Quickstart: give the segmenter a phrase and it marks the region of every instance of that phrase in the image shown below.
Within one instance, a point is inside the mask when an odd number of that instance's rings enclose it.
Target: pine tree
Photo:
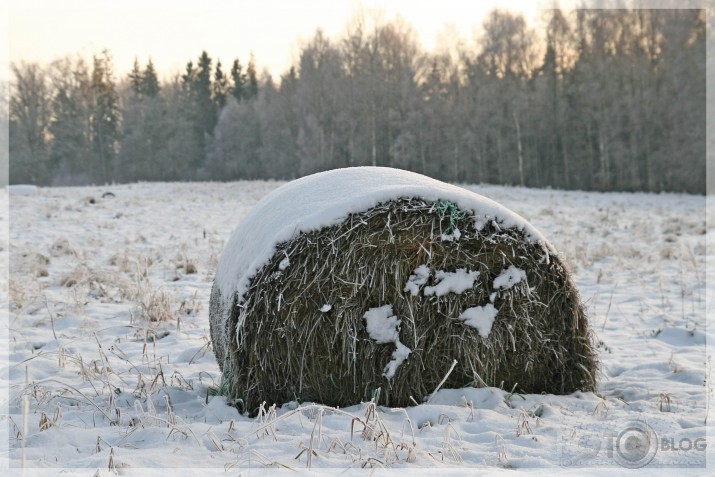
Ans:
[[[217,121],[217,112],[212,99],[211,65],[212,61],[207,52],[203,51],[199,59],[198,66],[194,83],[194,89],[197,112],[198,112],[198,126],[203,133],[210,135],[212,134]]]
[[[246,97],[249,99],[255,99],[258,94],[258,83],[255,61],[252,55],[247,68],[247,86]]]
[[[102,174],[94,177],[108,183],[112,178],[114,173],[113,167],[115,162],[119,132],[120,117],[118,96],[114,84],[111,59],[110,53],[106,49],[101,56],[94,56],[91,83],[92,109],[90,118],[91,130],[91,141],[94,153],[100,164]]]
[[[183,89],[187,92],[193,91],[193,87],[196,77],[196,72],[194,69],[193,62],[189,61],[186,66],[185,73],[181,76],[182,84]]]
[[[128,75],[132,89],[136,95],[140,95],[144,93],[144,77],[140,70],[139,65],[138,59],[135,57],[132,70]]]
[[[229,88],[227,79],[224,74],[222,70],[220,61],[218,61],[216,67],[214,75],[213,92],[213,99],[219,111],[225,106],[227,98],[227,93]]]
[[[158,79],[153,63],[150,58],[145,69],[142,76],[143,88],[143,93],[147,96],[152,98],[157,96],[160,90],[160,87]]]
[[[241,102],[245,98],[246,94],[246,79],[245,75],[242,71],[242,66],[237,58],[233,63],[231,70],[231,75],[233,86],[232,84],[231,93],[237,102]]]

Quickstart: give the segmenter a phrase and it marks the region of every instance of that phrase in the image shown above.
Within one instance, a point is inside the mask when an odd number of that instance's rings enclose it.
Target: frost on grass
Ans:
[[[497,310],[492,303],[483,306],[471,307],[466,309],[460,314],[459,319],[463,321],[467,325],[476,329],[483,338],[488,337],[497,314]]]
[[[460,294],[473,287],[475,281],[479,275],[479,271],[469,271],[461,267],[454,272],[448,272],[440,270],[436,271],[435,278],[438,282],[435,286],[429,286],[424,288],[424,295],[441,297],[450,293]]]

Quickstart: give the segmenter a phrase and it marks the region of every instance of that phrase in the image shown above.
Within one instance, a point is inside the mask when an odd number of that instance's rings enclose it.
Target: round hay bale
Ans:
[[[565,393],[594,390],[597,362],[587,318],[566,264],[541,234],[519,216],[492,201],[467,190],[412,173],[387,168],[359,167],[325,172],[295,180],[273,191],[255,206],[235,230],[220,259],[210,299],[211,338],[222,374],[222,390],[251,413],[263,402],[314,401],[334,406],[347,406],[371,399],[379,388],[381,405],[407,406],[434,391],[457,360],[443,387],[494,386],[526,393]]]

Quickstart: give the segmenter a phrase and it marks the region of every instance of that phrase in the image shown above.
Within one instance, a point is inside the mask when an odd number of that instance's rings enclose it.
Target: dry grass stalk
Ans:
[[[169,299],[162,289],[152,289],[147,283],[147,287],[138,292],[136,299],[140,307],[144,320],[151,322],[159,322],[170,321],[174,319]]]

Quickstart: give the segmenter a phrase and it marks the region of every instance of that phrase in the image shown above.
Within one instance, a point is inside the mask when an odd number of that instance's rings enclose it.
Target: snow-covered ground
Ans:
[[[7,203],[10,209],[10,227],[0,235],[0,258],[9,265],[9,314],[3,314],[3,333],[10,334],[0,367],[5,393],[0,418],[8,449],[0,457],[0,467],[25,468],[26,475],[55,475],[59,469],[89,475],[155,473],[163,471],[223,475],[227,469],[258,474],[311,470],[330,475],[360,473],[369,468],[458,473],[525,471],[609,474],[623,466],[651,463],[645,470],[672,474],[674,466],[692,465],[703,475],[706,456],[715,457],[705,445],[712,362],[706,349],[706,339],[713,343],[713,331],[706,329],[706,242],[715,232],[706,226],[705,197],[684,195],[607,194],[468,185],[530,220],[569,261],[598,339],[602,369],[598,393],[577,393],[566,396],[516,394],[493,388],[440,391],[426,404],[404,409],[388,409],[368,403],[341,410],[307,403],[267,409],[256,419],[246,418],[209,391],[221,378],[209,341],[208,299],[219,256],[234,227],[258,200],[281,184],[276,182],[242,182],[223,184],[134,184],[121,186],[0,191],[0,215],[7,225]],[[632,448],[640,442],[650,448]]]

